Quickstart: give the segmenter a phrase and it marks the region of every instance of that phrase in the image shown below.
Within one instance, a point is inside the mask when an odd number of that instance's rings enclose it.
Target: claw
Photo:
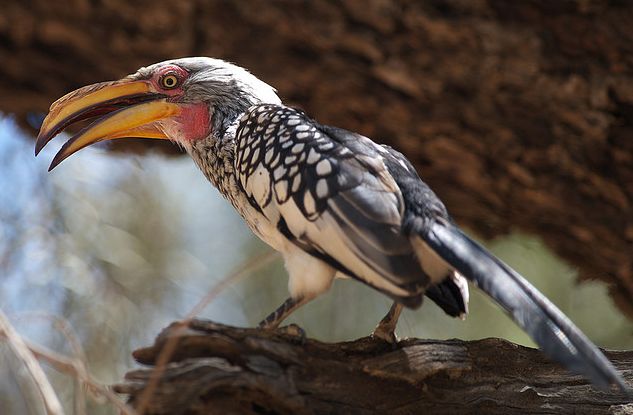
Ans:
[[[293,340],[300,344],[304,344],[306,339],[306,331],[296,324],[293,323],[286,326],[281,327],[276,329],[277,332],[294,338]]]
[[[372,338],[382,340],[394,346],[396,346],[398,342],[398,339],[392,327],[388,327],[384,325],[380,324],[374,329],[371,335]]]
[[[394,347],[397,345],[398,341],[395,331],[400,314],[402,310],[402,305],[394,301],[389,311],[376,327],[370,337],[381,339],[388,343],[392,344]]]

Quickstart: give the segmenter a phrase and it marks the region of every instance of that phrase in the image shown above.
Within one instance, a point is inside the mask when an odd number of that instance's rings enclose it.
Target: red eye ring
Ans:
[[[180,84],[180,78],[176,72],[171,72],[171,71],[166,73],[160,77],[159,82],[160,86],[165,89],[173,89],[179,86]]]

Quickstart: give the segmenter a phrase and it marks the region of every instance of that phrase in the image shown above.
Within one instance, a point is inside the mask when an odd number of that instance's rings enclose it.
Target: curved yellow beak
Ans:
[[[121,138],[138,138],[169,139],[160,128],[159,121],[181,114],[179,105],[166,101],[166,96],[153,91],[150,83],[142,80],[134,81],[124,79],[119,81],[100,83],[86,86],[69,93],[53,103],[41,127],[36,141],[35,154],[37,155],[48,142],[67,127],[82,120],[98,117],[94,122],[69,139],[55,156],[50,166],[49,171],[75,152],[93,143]]]

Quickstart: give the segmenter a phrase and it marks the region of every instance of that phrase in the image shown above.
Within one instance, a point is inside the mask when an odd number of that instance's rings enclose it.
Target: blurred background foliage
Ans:
[[[130,351],[149,344],[162,328],[185,315],[215,284],[250,258],[270,249],[252,235],[237,215],[204,178],[188,158],[168,158],[158,155],[137,156],[110,154],[98,147],[88,148],[49,175],[45,170],[57,147],[51,144],[38,159],[33,157],[33,140],[24,135],[9,116],[0,117],[0,305],[24,337],[63,353],[71,354],[68,344],[47,319],[33,318],[33,312],[66,318],[78,335],[90,370],[102,383],[117,383],[134,365]],[[603,285],[588,283],[575,285],[575,270],[555,257],[537,238],[517,233],[485,243],[490,249],[521,272],[562,309],[599,346],[618,349],[633,349],[633,324],[616,311]],[[299,310],[289,319],[304,328],[310,337],[326,341],[348,340],[368,335],[390,305],[389,299],[354,281],[337,281],[330,292]],[[532,346],[531,341],[495,306],[473,289],[469,317],[464,321],[448,317],[429,300],[419,311],[407,310],[401,319],[398,333],[401,337],[478,339],[493,336]],[[235,282],[208,305],[200,317],[238,326],[253,326],[287,297],[287,277],[280,259]],[[10,364],[12,357],[0,345],[0,406],[4,413],[31,413],[24,386],[20,384],[20,368]],[[50,378],[68,408],[74,392],[72,379],[49,369]],[[88,413],[109,413],[112,409],[92,403]]]
[[[14,114],[0,115],[0,308],[25,338],[71,356],[68,340],[53,327],[52,317],[66,318],[78,336],[90,372],[103,384],[118,383],[135,364],[130,351],[149,344],[168,323],[184,317],[218,282],[252,258],[268,251],[186,157],[136,156],[109,152],[98,146],[85,149],[48,175],[47,165],[64,139],[56,139],[35,159],[32,140],[15,125],[38,127],[37,119],[56,97],[81,85],[122,76],[140,66],[176,56],[195,55],[216,56],[240,63],[279,89],[283,98],[324,122],[358,131],[402,149],[421,170],[458,219],[489,236],[503,234],[513,226],[536,233],[574,265],[562,262],[537,236],[515,232],[483,243],[529,279],[602,348],[633,349],[633,323],[621,313],[630,312],[631,238],[633,91],[632,31],[633,6],[626,2],[594,0],[508,2],[503,0],[471,1],[267,1],[74,0],[67,4],[45,0],[7,1],[0,16],[0,109]],[[299,310],[288,320],[302,326],[310,337],[326,341],[348,340],[367,335],[388,309],[389,299],[354,281],[337,281],[330,292]],[[466,321],[449,318],[429,300],[420,310],[404,312],[397,332],[401,337],[478,339],[493,336],[532,346],[530,339],[474,288]],[[253,326],[287,297],[287,277],[280,259],[231,284],[198,316],[237,326]],[[4,343],[0,343],[0,414],[42,414],[22,366]],[[71,376],[47,368],[47,373],[69,413],[77,389]],[[90,402],[88,413],[116,413],[110,406]],[[605,291],[613,287],[617,310]],[[575,265],[582,268],[581,285]]]

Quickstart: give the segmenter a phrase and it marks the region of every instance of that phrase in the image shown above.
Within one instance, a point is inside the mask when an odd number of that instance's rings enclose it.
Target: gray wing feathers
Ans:
[[[393,224],[377,221],[375,209],[365,211],[358,208],[359,200],[364,201],[366,197],[365,191],[362,197],[354,198],[361,192],[352,190],[334,197],[329,203],[333,216],[341,230],[350,247],[356,254],[361,259],[376,272],[394,284],[404,287],[410,284],[416,285],[425,280],[409,240],[400,233],[400,227]],[[383,199],[378,198],[374,204],[381,204]],[[365,216],[366,212],[373,216]]]
[[[265,158],[260,151],[256,166],[244,164],[245,157],[236,163],[242,185],[249,194],[266,194],[254,188],[253,182],[270,186],[269,191],[277,196],[266,200],[278,214],[268,216],[272,220],[282,219],[291,239],[304,248],[312,245],[322,258],[331,258],[330,264],[341,271],[374,287],[410,306],[419,306],[424,289],[430,283],[417,260],[409,239],[401,230],[404,202],[398,186],[384,164],[383,156],[386,151],[365,137],[347,131],[320,125],[295,110],[281,106],[266,105],[253,109],[251,115],[237,131],[238,147],[243,151],[249,143],[265,142]],[[263,180],[252,178],[252,174],[263,166],[271,179]],[[258,206],[266,215],[271,211],[271,206]]]

